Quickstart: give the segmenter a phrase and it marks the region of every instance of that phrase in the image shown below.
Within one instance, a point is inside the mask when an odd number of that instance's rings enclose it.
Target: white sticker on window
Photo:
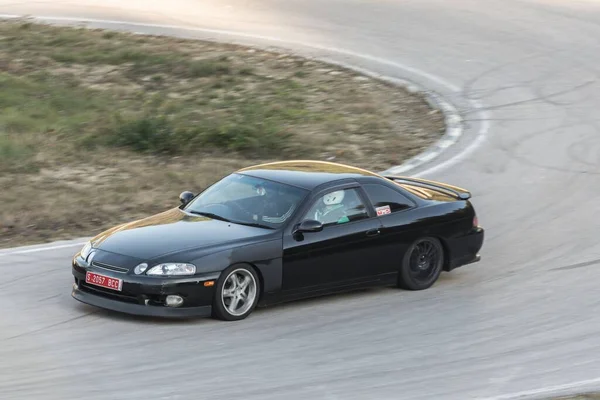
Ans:
[[[387,206],[377,207],[376,209],[377,215],[380,216],[388,214],[391,214],[391,210],[390,206],[389,206],[385,205]]]

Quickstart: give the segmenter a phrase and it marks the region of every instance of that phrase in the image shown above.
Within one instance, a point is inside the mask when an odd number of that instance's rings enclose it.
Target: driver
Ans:
[[[346,215],[345,208],[342,202],[345,196],[345,190],[339,190],[327,194],[322,198],[322,202],[320,202],[314,216],[316,220],[324,224],[335,223],[341,223],[350,222]]]

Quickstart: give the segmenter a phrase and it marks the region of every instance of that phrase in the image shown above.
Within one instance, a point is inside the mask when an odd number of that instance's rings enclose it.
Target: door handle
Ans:
[[[367,230],[366,234],[368,237],[372,237],[376,236],[380,234],[380,230],[378,229],[373,229],[368,231]]]

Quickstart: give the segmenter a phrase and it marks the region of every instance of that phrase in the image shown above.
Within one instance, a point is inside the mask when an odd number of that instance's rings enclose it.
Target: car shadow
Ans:
[[[337,303],[342,303],[350,301],[363,300],[367,301],[371,298],[382,296],[402,296],[406,299],[414,295],[422,295],[422,291],[415,291],[405,290],[392,285],[386,286],[365,288],[335,293],[326,294],[308,298],[258,308],[252,313],[258,315],[266,315],[279,312],[286,310],[300,309],[308,307],[316,309]],[[435,284],[430,288],[424,291],[439,289],[452,284],[460,280],[455,274],[444,272],[440,276]]]
[[[283,310],[311,307],[325,307],[332,304],[359,300],[363,298],[366,299],[373,296],[390,294],[392,295],[402,289],[391,287],[376,287],[374,288],[368,288],[358,289],[336,293],[325,294],[303,299],[300,299],[259,308],[257,308],[253,313],[267,314],[270,312],[279,312]]]

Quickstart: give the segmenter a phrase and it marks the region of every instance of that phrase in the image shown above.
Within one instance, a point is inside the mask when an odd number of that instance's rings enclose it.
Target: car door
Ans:
[[[320,193],[313,198],[308,208],[297,221],[312,220],[319,220],[324,223],[322,231],[294,234],[290,231],[285,234],[283,240],[283,279],[282,286],[283,294],[289,294],[322,290],[357,283],[368,278],[369,267],[380,261],[378,257],[379,233],[380,223],[357,185],[340,189],[332,188]],[[325,204],[324,199],[330,199],[332,194],[343,194],[342,201]],[[336,206],[337,215],[324,212]]]
[[[396,188],[390,185],[371,182],[360,185],[369,200],[370,205],[374,208],[381,223],[380,233],[379,252],[382,262],[377,265],[377,274],[396,274],[398,270],[403,257],[411,243],[415,240],[426,224],[418,210],[416,203],[407,196],[403,194],[401,188]]]

